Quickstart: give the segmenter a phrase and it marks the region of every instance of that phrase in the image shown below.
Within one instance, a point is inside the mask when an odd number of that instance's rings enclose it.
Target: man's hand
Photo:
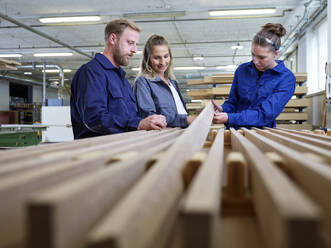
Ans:
[[[215,112],[217,113],[214,114],[213,121],[216,124],[223,124],[228,122],[228,114],[224,112],[220,113]]]
[[[161,128],[165,128],[167,125],[165,116],[161,115],[159,115],[153,114],[155,115],[151,115],[141,120],[138,126],[138,130],[160,130]]]
[[[189,126],[194,120],[195,120],[197,116],[193,115],[188,115],[187,118],[187,122]]]
[[[219,112],[223,112],[223,111],[222,107],[217,105],[213,99],[211,100],[214,107],[214,111],[218,113]]]

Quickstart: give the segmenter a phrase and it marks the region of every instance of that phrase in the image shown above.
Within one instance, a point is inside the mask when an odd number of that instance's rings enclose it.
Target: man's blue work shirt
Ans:
[[[112,134],[136,130],[141,120],[138,114],[134,97],[131,86],[125,77],[125,72],[120,68],[116,68],[103,54],[96,54],[94,58],[89,62],[81,67],[76,73],[72,82],[71,89],[71,117],[74,135],[75,139],[97,136],[108,134]]]
[[[277,61],[278,65],[271,69],[266,70],[258,80],[259,71],[255,67],[253,61],[240,65],[236,70],[230,92],[229,98],[222,106],[224,112],[228,113],[228,121],[227,126],[236,128],[243,127],[276,127],[276,117],[280,114],[287,103],[291,98],[295,90],[296,79],[293,73],[285,67],[283,61]]]

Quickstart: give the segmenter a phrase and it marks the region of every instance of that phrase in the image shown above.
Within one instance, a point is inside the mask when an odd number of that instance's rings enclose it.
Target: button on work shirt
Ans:
[[[136,98],[137,106],[140,117],[144,118],[150,115],[156,114],[160,114],[166,116],[167,126],[170,127],[188,127],[187,118],[187,114],[178,114],[177,107],[172,92],[169,86],[157,75],[155,79],[151,79],[141,76],[136,79],[133,87],[135,96]],[[175,81],[168,79],[172,85],[176,90],[185,110],[185,103]]]
[[[125,72],[120,68],[116,68],[103,54],[96,54],[94,58],[89,62],[81,67],[75,74],[71,87],[71,117],[74,135],[75,139],[118,133],[129,131],[136,130],[141,119],[138,114],[134,97],[131,86],[125,77]]]
[[[258,71],[255,67],[253,61],[240,65],[236,71],[234,77],[230,93],[229,98],[222,106],[224,112],[228,113],[228,121],[227,126],[236,128],[243,127],[276,127],[276,117],[280,114],[287,103],[291,98],[295,90],[296,79],[292,72],[286,68],[282,61],[277,61],[278,65],[271,69],[266,70],[258,80]]]

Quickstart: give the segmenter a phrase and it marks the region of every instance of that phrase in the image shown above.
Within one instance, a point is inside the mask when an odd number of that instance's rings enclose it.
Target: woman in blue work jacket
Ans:
[[[240,127],[276,127],[276,119],[292,96],[295,90],[296,79],[293,73],[285,67],[283,61],[276,60],[281,43],[281,37],[285,35],[286,31],[284,27],[280,24],[267,23],[253,38],[251,51],[252,55],[252,61],[240,65],[235,72],[229,98],[222,106],[218,106],[213,102],[216,111],[214,115],[213,122],[219,124],[225,124],[229,127],[239,128]]]
[[[141,70],[134,84],[134,91],[137,106],[140,117],[144,118],[155,113],[166,116],[167,127],[187,127],[196,117],[188,115],[184,100],[180,92],[172,70],[172,57],[171,50],[166,39],[162,36],[158,35],[152,35],[147,41],[144,47],[143,54],[143,58],[141,66]]]

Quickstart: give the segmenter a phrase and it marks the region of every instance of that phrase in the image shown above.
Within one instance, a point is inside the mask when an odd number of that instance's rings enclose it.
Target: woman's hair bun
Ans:
[[[262,30],[270,33],[274,33],[276,35],[280,37],[282,37],[286,34],[286,30],[283,26],[282,24],[276,23],[268,23],[263,26],[262,25]]]

